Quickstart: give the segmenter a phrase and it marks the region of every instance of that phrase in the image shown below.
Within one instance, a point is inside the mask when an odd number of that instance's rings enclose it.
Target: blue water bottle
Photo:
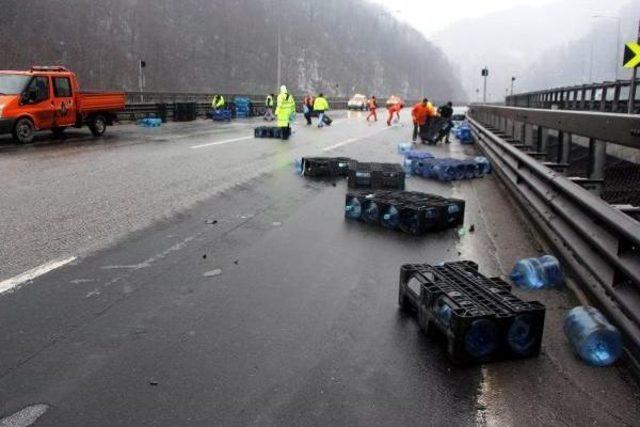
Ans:
[[[623,347],[621,335],[617,329],[607,321],[603,315],[596,308],[588,306],[580,306],[571,310],[565,318],[564,325],[564,332],[578,355],[587,363],[594,366],[607,366],[612,364],[621,356]]]
[[[518,261],[511,272],[510,277],[516,286],[522,289],[535,290],[552,287],[562,284],[563,278],[558,259],[550,255],[546,255],[539,258],[531,258]]]
[[[474,158],[474,162],[478,165],[483,175],[490,174],[491,172],[491,165],[489,161],[486,157],[480,156],[478,156]]]

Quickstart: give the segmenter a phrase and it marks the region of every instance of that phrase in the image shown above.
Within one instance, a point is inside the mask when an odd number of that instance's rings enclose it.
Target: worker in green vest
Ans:
[[[273,111],[274,103],[274,99],[275,95],[273,94],[268,94],[266,98],[265,103],[266,111],[264,116],[264,120],[267,121],[273,121],[275,118]]]
[[[291,133],[290,122],[292,117],[295,113],[296,106],[295,105],[295,101],[292,95],[288,91],[285,85],[280,87],[280,92],[277,98],[276,112],[277,126],[281,129],[282,133],[281,138],[283,140],[287,140]]]
[[[215,95],[212,102],[212,108],[215,110],[219,110],[224,108],[225,106],[225,100],[223,96],[221,95]]]

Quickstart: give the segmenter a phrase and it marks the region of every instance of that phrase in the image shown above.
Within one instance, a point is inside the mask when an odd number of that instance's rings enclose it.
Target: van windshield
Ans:
[[[23,92],[25,88],[31,77],[26,75],[12,74],[0,74],[0,95],[17,95]]]

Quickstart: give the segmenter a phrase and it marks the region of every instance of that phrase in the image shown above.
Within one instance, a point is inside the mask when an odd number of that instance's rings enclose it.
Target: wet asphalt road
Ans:
[[[347,155],[363,160],[400,161],[394,147],[410,133],[409,127],[367,126],[358,114],[349,119],[337,113],[334,127],[321,130],[300,127],[290,142],[251,139],[251,124],[214,125],[204,122],[172,124],[160,129],[141,129],[130,125],[114,128],[107,139],[95,142],[79,131],[60,143],[47,140],[26,148],[0,144],[0,171],[9,184],[0,190],[2,280],[46,262],[75,255],[79,259],[0,296],[0,419],[35,404],[49,405],[37,425],[361,425],[533,425],[635,424],[640,417],[638,393],[624,366],[601,370],[585,367],[573,357],[560,332],[560,318],[576,301],[564,290],[522,296],[546,302],[548,310],[543,354],[537,359],[466,368],[449,365],[438,337],[423,337],[413,319],[397,311],[398,272],[401,263],[475,259],[487,275],[506,274],[516,258],[537,254],[544,246],[525,223],[493,177],[453,185],[410,179],[408,188],[467,199],[466,227],[474,223],[477,231],[460,237],[455,229],[418,239],[343,220],[345,182],[313,182],[292,174],[291,162],[296,156],[316,154]],[[465,156],[463,148],[456,143],[435,149],[439,155]]]

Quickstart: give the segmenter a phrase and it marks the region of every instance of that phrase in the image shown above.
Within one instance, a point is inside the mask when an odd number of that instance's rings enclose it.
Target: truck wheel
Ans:
[[[90,120],[89,127],[94,137],[98,137],[102,136],[105,132],[107,128],[107,123],[106,118],[102,115],[96,115]]]
[[[17,141],[22,144],[27,144],[32,143],[35,135],[35,128],[33,122],[27,118],[23,118],[18,120],[14,127],[13,134],[13,138]]]
[[[57,138],[63,137],[66,127],[55,127],[51,129],[51,130],[54,136],[55,137],[59,137]]]

